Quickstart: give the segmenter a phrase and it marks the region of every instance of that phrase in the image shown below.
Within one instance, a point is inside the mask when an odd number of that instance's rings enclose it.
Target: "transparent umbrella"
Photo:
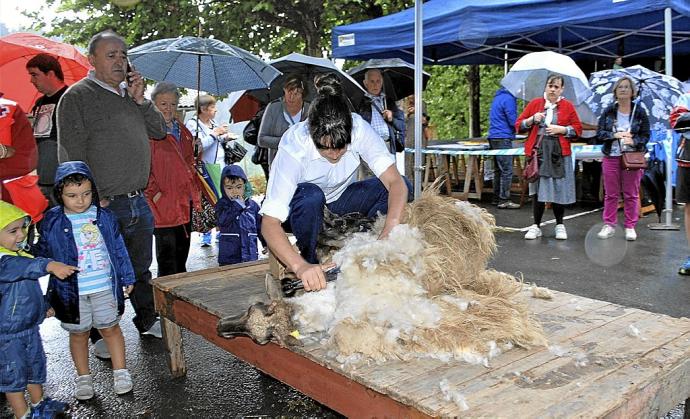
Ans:
[[[564,77],[565,83],[563,96],[576,105],[581,103],[591,95],[590,85],[584,73],[570,57],[550,51],[541,51],[527,54],[519,59],[513,66],[506,76],[502,79],[501,84],[516,97],[529,101],[543,95],[548,74],[558,74]]]

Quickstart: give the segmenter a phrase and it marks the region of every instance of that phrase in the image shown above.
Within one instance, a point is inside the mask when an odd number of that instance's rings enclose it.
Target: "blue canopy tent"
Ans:
[[[635,57],[666,56],[666,74],[673,75],[673,54],[690,54],[690,0],[431,0],[423,4],[416,0],[414,8],[368,21],[334,27],[332,33],[333,57],[361,60],[396,57],[415,62],[416,75],[421,75],[422,61],[427,64],[486,64],[507,62],[510,52],[515,59],[527,52],[538,50],[555,50],[577,60],[587,56],[612,58],[617,55]],[[418,116],[421,112],[421,76],[416,76],[415,87],[416,102],[415,135],[415,196],[419,195],[419,185],[421,169],[420,148],[421,123]],[[670,193],[666,196],[665,222],[660,229],[676,228],[671,222],[672,205]]]
[[[625,57],[664,56],[664,9],[670,9],[672,25],[672,46],[674,54],[690,54],[690,1],[686,0],[431,0],[423,4],[423,56],[425,64],[498,64],[503,62],[508,51],[516,59],[525,53],[537,50],[556,50],[577,60],[586,56],[611,58],[621,54]],[[376,19],[335,27],[332,32],[333,57],[359,60],[398,57],[411,62],[414,56],[414,34],[415,12],[413,8]]]

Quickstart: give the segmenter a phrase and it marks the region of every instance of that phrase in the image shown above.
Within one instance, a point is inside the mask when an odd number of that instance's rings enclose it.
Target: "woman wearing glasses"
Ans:
[[[284,96],[272,102],[268,105],[262,119],[259,130],[258,139],[258,145],[269,150],[268,160],[270,165],[274,158],[277,152],[281,137],[291,126],[303,121],[307,118],[310,103],[304,101],[308,93],[304,80],[299,75],[293,74],[287,77],[283,86]]]
[[[650,135],[650,127],[646,111],[640,106],[634,107],[633,100],[637,94],[637,88],[630,77],[621,77],[614,85],[613,93],[615,102],[604,110],[598,121],[598,141],[603,142],[602,151],[604,155],[602,166],[602,173],[605,193],[603,215],[604,225],[598,235],[599,239],[608,239],[614,235],[617,222],[618,201],[622,190],[623,195],[625,220],[624,224],[626,240],[633,241],[637,238],[635,226],[639,218],[639,190],[641,178],[643,174],[643,169],[627,170],[621,168],[621,159],[622,153],[630,151],[644,151]]]

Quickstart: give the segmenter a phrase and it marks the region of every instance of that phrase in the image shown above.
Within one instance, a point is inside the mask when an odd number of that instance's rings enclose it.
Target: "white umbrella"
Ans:
[[[528,101],[537,97],[542,97],[548,75],[556,73],[564,77],[565,83],[563,96],[575,104],[579,104],[592,94],[588,80],[584,73],[570,57],[550,51],[543,51],[526,54],[516,62],[500,83],[516,97],[524,99]]]

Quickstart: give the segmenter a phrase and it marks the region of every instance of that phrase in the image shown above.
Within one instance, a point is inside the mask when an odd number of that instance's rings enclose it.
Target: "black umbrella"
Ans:
[[[663,210],[666,193],[665,186],[665,162],[652,157],[650,160],[642,178],[642,185],[647,195],[646,195],[655,206],[655,210],[659,218],[659,222],[661,222],[661,215]]]
[[[270,85],[269,89],[260,89],[250,90],[247,92],[262,103],[267,103],[278,98],[282,97],[284,93],[282,88],[286,78],[292,74],[297,74],[301,75],[307,84],[308,95],[306,100],[311,101],[314,96],[315,91],[313,81],[316,75],[327,73],[335,73],[341,81],[344,93],[349,98],[352,103],[359,103],[364,96],[365,92],[361,85],[349,75],[341,70],[329,60],[325,58],[314,57],[292,52],[291,54],[270,61],[270,65],[284,74],[276,78]]]
[[[389,59],[371,59],[360,65],[349,70],[348,73],[358,82],[363,83],[366,71],[370,69],[377,69],[381,70],[384,81],[384,92],[395,101],[400,100],[414,93],[414,65],[398,58],[393,58]],[[425,89],[430,78],[430,74],[423,71],[423,89]]]

